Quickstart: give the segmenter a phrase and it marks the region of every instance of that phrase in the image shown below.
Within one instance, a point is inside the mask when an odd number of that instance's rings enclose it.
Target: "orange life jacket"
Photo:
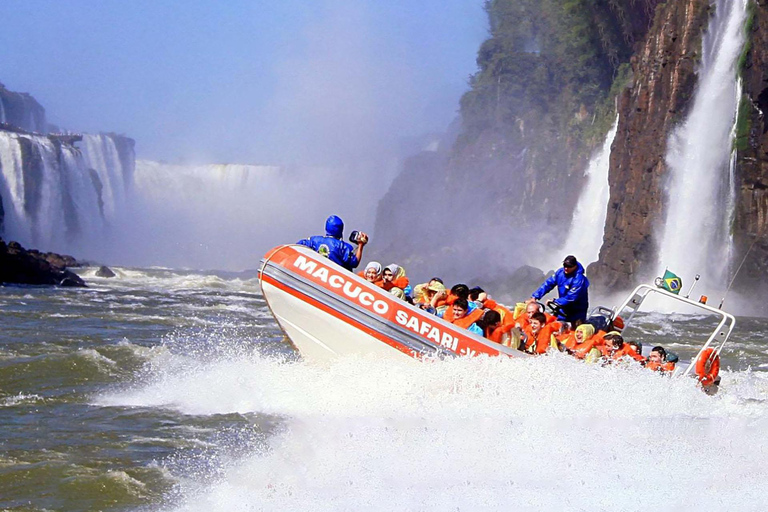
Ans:
[[[648,361],[645,367],[653,371],[658,371],[664,373],[674,371],[675,367],[675,362],[654,362]]]
[[[380,285],[384,290],[389,291],[393,288],[396,287],[401,289],[405,289],[409,284],[409,279],[405,276],[401,276],[396,278],[389,282],[387,282],[382,280],[382,285]]]
[[[584,359],[595,346],[593,338],[595,337],[593,336],[587,340],[581,343],[576,345],[573,350],[573,354],[576,358],[580,359]]]
[[[374,285],[383,288],[384,286],[384,282],[382,278],[380,278],[376,281],[370,283]],[[365,271],[360,271],[356,274],[363,278],[366,282],[371,282],[366,279],[365,275]]]
[[[623,357],[629,357],[637,361],[644,361],[645,359],[642,355],[638,354],[634,348],[634,347],[625,342],[621,349],[616,350],[612,353],[608,350],[607,346],[599,347],[604,356],[616,360],[620,359]]]
[[[560,322],[552,322],[543,325],[538,333],[534,335],[530,325],[526,328],[525,333],[528,338],[526,341],[526,351],[533,352],[537,354],[544,354],[550,346],[552,336],[560,327]]]
[[[482,317],[485,311],[477,307],[476,309],[468,313],[464,316],[460,318],[456,319],[448,320],[453,324],[459,327],[466,329],[470,327],[474,323]],[[451,317],[453,317],[452,308],[446,310],[444,318],[445,319],[449,311],[451,311]]]

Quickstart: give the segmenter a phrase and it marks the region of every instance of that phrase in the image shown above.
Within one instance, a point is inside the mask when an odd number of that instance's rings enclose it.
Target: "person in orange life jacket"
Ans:
[[[529,325],[524,331],[527,337],[526,346],[525,350],[530,353],[540,354],[544,354],[551,345],[553,336],[561,327],[560,322],[551,322],[547,323],[547,318],[542,312],[535,312],[530,319]]]
[[[465,284],[455,284],[450,290],[450,292],[446,300],[448,304],[452,304],[457,298],[461,298],[465,299],[469,302],[469,287]],[[469,308],[474,309],[471,304]]]
[[[590,324],[582,324],[568,334],[562,342],[566,351],[578,358],[583,359],[589,351],[593,348],[594,344],[593,336],[595,332],[594,327]]]
[[[358,272],[358,275],[362,276],[369,282],[376,285],[381,287],[382,283],[381,272],[382,274],[382,267],[380,263],[375,261],[372,261],[367,264],[363,272]]]
[[[414,303],[418,305],[425,304],[430,304],[432,297],[428,296],[430,291],[436,292],[438,289],[429,289],[440,284],[444,290],[443,280],[437,277],[434,277],[426,283],[422,283],[415,286],[413,290]]]
[[[446,294],[446,290],[444,286],[440,281],[433,280],[428,283],[425,283],[423,288],[418,292],[416,305],[421,308],[433,314],[437,314],[440,311],[444,311],[447,306],[443,298]]]
[[[643,356],[637,353],[632,346],[624,342],[623,338],[617,331],[612,331],[604,336],[605,344],[601,349],[604,358],[605,358],[610,362],[618,360],[623,358],[628,357],[637,361],[644,361]]]
[[[344,224],[341,218],[335,215],[332,215],[327,218],[325,227],[326,231],[325,236],[314,236],[304,239],[298,241],[297,244],[309,247],[339,265],[351,272],[358,266],[362,257],[363,248],[368,241],[368,236],[364,233],[360,233],[356,248],[343,240],[343,234]]]
[[[468,302],[469,288],[464,284],[457,284],[452,287],[450,293],[443,297],[448,307],[442,310],[437,306],[438,315],[449,321],[452,321],[453,317],[450,306],[458,299],[462,299],[466,301],[468,305],[468,312],[473,312],[478,306],[473,302]],[[442,297],[438,296],[437,300],[439,301]]]
[[[517,316],[514,320],[516,326],[523,330],[525,330],[529,325],[530,320],[533,314],[537,312],[544,314],[547,323],[555,322],[557,318],[543,311],[543,307],[537,302],[531,299],[526,303],[524,312]]]
[[[382,274],[383,281],[382,288],[394,294],[400,298],[404,298],[405,294],[404,290],[409,287],[409,279],[405,274],[405,270],[397,264],[391,264],[383,269]]]
[[[645,365],[648,369],[665,373],[674,371],[675,367],[675,362],[667,362],[667,353],[663,346],[656,346],[651,351],[648,357],[648,359]]]
[[[453,324],[471,331],[483,337],[482,329],[474,323],[483,316],[483,311],[479,309],[470,312],[468,302],[465,298],[456,298],[452,305],[447,308],[441,316],[446,320]]]
[[[475,325],[479,327],[483,333],[483,336],[488,339],[497,343],[501,343],[503,334],[502,322],[500,313],[491,309],[486,309],[483,314],[482,317],[475,322]]]

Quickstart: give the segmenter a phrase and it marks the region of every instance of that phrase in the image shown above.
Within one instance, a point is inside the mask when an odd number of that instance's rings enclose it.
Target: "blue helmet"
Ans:
[[[344,225],[342,219],[335,215],[330,215],[326,221],[325,230],[326,228],[326,235],[329,236],[340,239],[343,237],[343,233]]]

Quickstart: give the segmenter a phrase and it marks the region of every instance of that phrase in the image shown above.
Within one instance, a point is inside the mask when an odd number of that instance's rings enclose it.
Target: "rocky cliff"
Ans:
[[[557,246],[569,224],[580,191],[589,154],[601,142],[615,117],[612,88],[620,87],[625,80],[630,56],[637,50],[651,24],[657,2],[653,0],[629,2],[575,0],[571,2],[548,0],[495,0],[487,3],[491,36],[478,50],[478,71],[470,81],[471,88],[461,100],[461,130],[452,145],[449,140],[442,151],[421,154],[407,161],[400,176],[379,205],[375,230],[376,244],[371,256],[400,262],[415,273],[429,274],[438,270],[445,276],[462,274],[465,278],[509,272],[523,263],[535,264],[545,250]]]
[[[768,272],[768,116],[768,18],[768,0],[757,0],[751,5],[747,31],[748,41],[740,63],[743,82],[743,93],[740,104],[736,146],[737,152],[737,187],[736,208],[733,231],[735,250],[733,262],[735,272],[739,264],[744,260],[744,266],[736,277],[736,288],[752,296],[756,293],[764,299],[754,301],[762,304],[762,314],[768,314],[764,298],[768,296],[768,283],[766,279]]]
[[[0,126],[15,127],[29,132],[44,133],[48,133],[48,127],[44,108],[29,94],[9,91],[4,85],[0,83]]]
[[[135,166],[134,141],[122,135],[114,134],[65,134],[43,133],[44,110],[30,95],[11,92],[0,86],[0,97],[3,109],[0,113],[7,122],[0,126],[0,235],[28,246],[71,252],[88,244],[95,245],[101,243],[105,232],[118,214],[124,210],[127,196],[132,188]]]
[[[609,179],[611,192],[607,214],[605,236],[598,263],[591,265],[588,272],[595,286],[610,289],[631,287],[641,274],[655,270],[658,240],[656,236],[662,215],[664,178],[667,171],[664,157],[670,132],[683,118],[697,84],[696,67],[701,51],[701,35],[707,24],[710,6],[708,0],[678,0],[659,5],[652,26],[639,51],[631,58],[632,74],[627,87],[620,93],[618,102],[619,122],[612,149]]]

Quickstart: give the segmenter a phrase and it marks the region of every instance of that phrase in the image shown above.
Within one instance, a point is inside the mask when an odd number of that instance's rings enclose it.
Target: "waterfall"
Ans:
[[[5,123],[7,122],[5,110],[4,103],[2,95],[0,95],[0,123]]]
[[[126,182],[124,178],[125,169],[121,160],[114,137],[103,134],[84,134],[81,146],[83,158],[88,169],[93,169],[98,177],[98,181],[101,188],[101,199],[103,203],[103,215],[106,220],[113,220],[126,206]]]
[[[115,205],[124,206],[123,171],[119,160],[108,147],[114,148],[112,137],[103,135],[85,136],[88,147],[82,151],[69,144],[43,136],[0,131],[0,193],[4,206],[3,237],[8,240],[15,240],[26,246],[48,251],[69,252],[82,252],[103,244],[110,218],[115,212]],[[104,191],[110,191],[105,201]],[[113,198],[120,195],[119,202]]]
[[[547,263],[547,268],[556,268],[560,266],[563,257],[568,254],[573,254],[586,267],[590,263],[598,260],[599,252],[602,245],[610,191],[608,179],[611,149],[618,128],[618,115],[600,149],[592,156],[585,174],[587,181],[581,192],[565,242],[559,251],[552,253],[552,259]]]
[[[659,248],[659,262],[662,270],[667,267],[685,279],[692,279],[695,273],[702,273],[702,282],[708,282],[712,286],[721,286],[726,277],[728,265],[729,215],[725,213],[733,202],[729,181],[730,158],[733,138],[732,129],[738,108],[739,94],[736,63],[744,44],[744,27],[748,0],[715,0],[715,11],[702,42],[702,58],[698,85],[691,110],[685,122],[673,132],[669,139],[666,158],[670,176],[666,196],[666,218]]]

